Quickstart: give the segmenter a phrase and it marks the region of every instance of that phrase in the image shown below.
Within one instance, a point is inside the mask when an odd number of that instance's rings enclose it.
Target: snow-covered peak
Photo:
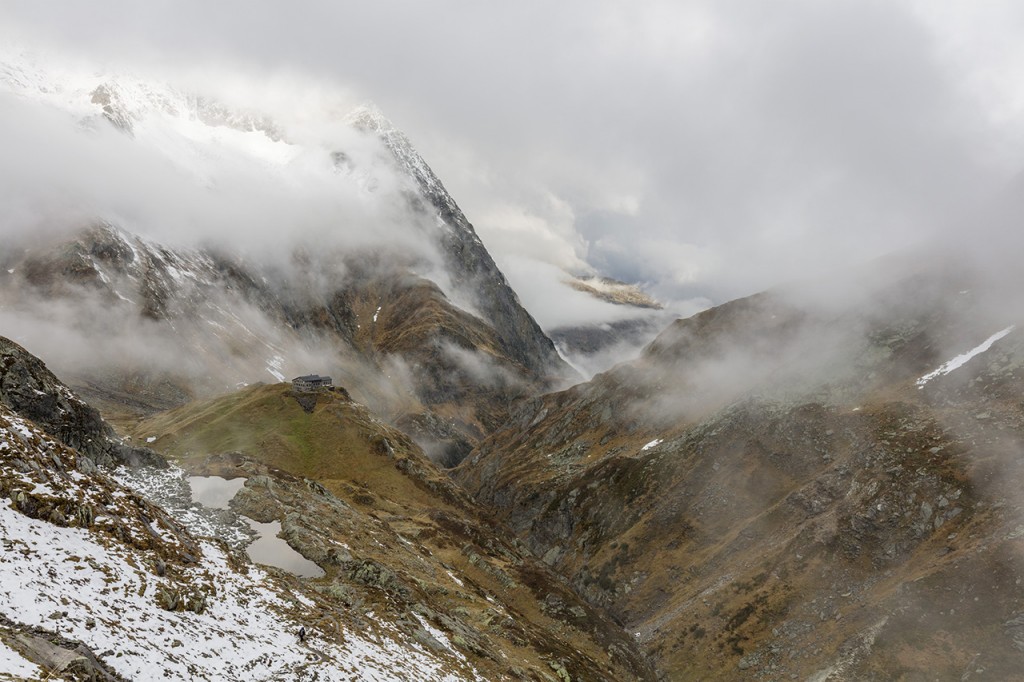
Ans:
[[[441,212],[443,221],[448,225],[464,231],[473,241],[478,241],[477,235],[471,229],[461,210],[436,175],[405,134],[371,102],[360,105],[345,118],[346,123],[357,129],[377,136],[391,153],[401,170],[413,178],[426,198]]]
[[[203,166],[212,158],[240,154],[263,163],[282,164],[294,159],[300,151],[286,142],[283,127],[266,115],[258,112],[235,110],[217,101],[156,79],[147,79],[127,71],[86,67],[14,46],[0,47],[0,90],[20,99],[55,108],[76,118],[86,127],[93,127],[105,119],[116,128],[163,154],[176,164],[192,170],[198,164],[197,175],[207,175]]]
[[[131,120],[138,120],[152,110],[175,116],[187,115],[189,97],[169,86],[143,80],[128,74],[92,69],[56,60],[22,48],[8,46],[0,49],[0,87],[12,94],[27,99],[44,102],[82,116],[88,116],[110,111]]]
[[[382,111],[375,103],[367,101],[361,104],[344,117],[345,123],[359,129],[383,135],[391,133],[401,134],[392,121],[384,115]]]

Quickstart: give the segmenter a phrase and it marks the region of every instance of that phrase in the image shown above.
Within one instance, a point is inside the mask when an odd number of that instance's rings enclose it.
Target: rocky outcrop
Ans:
[[[166,466],[166,461],[150,449],[134,447],[123,442],[102,418],[99,412],[79,399],[49,371],[43,362],[9,339],[0,337],[0,401],[21,416],[32,421],[61,442],[101,464],[109,466],[117,464],[159,466]]]
[[[91,648],[81,642],[64,637],[56,632],[39,627],[32,627],[21,625],[0,614],[0,643],[4,644],[38,666],[53,678],[78,682],[125,682],[125,678],[118,674],[104,663]],[[59,619],[67,614],[63,612],[55,612]]]
[[[97,105],[102,109],[104,118],[117,129],[130,136],[133,132],[134,124],[132,114],[125,105],[118,90],[112,84],[101,84],[94,89],[90,98],[91,103]]]

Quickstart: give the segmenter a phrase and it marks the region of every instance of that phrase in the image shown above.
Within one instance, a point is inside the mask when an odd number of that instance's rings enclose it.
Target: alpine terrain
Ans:
[[[567,278],[564,285],[617,311],[607,322],[539,324],[523,305],[462,210],[409,139],[373,105],[281,107],[120,73],[69,67],[7,45],[0,49],[1,103],[38,123],[60,154],[26,160],[18,181],[38,192],[39,210],[8,212],[0,270],[0,680],[520,680],[532,682],[722,680],[1024,680],[1024,287],[1011,252],[989,244],[955,252],[923,247],[730,301],[679,320],[638,286],[595,275]],[[610,359],[641,345],[641,352],[611,367]]]
[[[265,116],[234,111],[208,99],[124,75],[102,76],[66,72],[13,49],[0,66],[0,86],[24,101],[58,111],[88,144],[125,145],[172,168],[170,182],[183,183],[206,200],[212,177],[238,167],[285,192],[297,215],[281,215],[302,225],[323,217],[304,215],[301,201],[322,202],[337,214],[307,227],[313,234],[275,230],[265,253],[205,239],[202,246],[168,246],[133,233],[134,222],[110,215],[45,226],[29,239],[7,244],[0,256],[0,303],[10,323],[33,329],[77,390],[115,415],[139,415],[258,381],[280,381],[313,367],[340,376],[356,395],[415,438],[438,462],[456,464],[484,434],[502,423],[513,400],[559,384],[575,375],[516,297],[461,210],[405,136],[370,105],[333,122],[348,149],[329,138],[302,143],[288,141],[287,132]],[[54,342],[54,331],[78,334],[91,356],[87,364]]]
[[[843,286],[806,283],[727,303],[671,325],[637,358],[574,388],[529,400],[455,471],[458,480],[593,605],[607,609],[638,640],[667,679],[1021,679],[1022,568],[1021,371],[1024,353],[1020,332],[1020,288],[935,254],[916,254],[867,267]]]

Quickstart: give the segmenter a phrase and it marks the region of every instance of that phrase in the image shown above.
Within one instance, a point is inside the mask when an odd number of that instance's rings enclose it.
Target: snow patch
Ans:
[[[663,439],[655,439],[646,444],[642,446],[641,451],[646,451],[650,449],[655,447],[663,442]]]
[[[285,378],[282,370],[284,362],[284,357],[280,355],[276,355],[267,360],[266,368],[269,373],[276,378],[278,382],[284,382]]]
[[[976,356],[990,349],[995,342],[1006,336],[1014,330],[1016,326],[1012,325],[1005,329],[994,334],[979,345],[968,351],[951,359],[935,370],[919,378],[916,383],[919,389],[924,387],[929,381],[939,376],[948,374],[963,365]]]
[[[423,628],[431,637],[461,660],[465,661],[465,657],[455,649],[445,633],[439,629],[431,625],[424,617],[417,613],[413,613]]]
[[[38,666],[27,659],[2,641],[0,641],[0,679],[35,679],[42,676],[42,671]]]

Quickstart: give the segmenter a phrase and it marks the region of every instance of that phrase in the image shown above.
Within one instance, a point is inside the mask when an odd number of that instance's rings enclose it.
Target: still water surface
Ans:
[[[320,577],[325,573],[318,565],[304,557],[289,546],[286,541],[278,537],[282,529],[280,522],[260,523],[247,517],[241,516],[258,534],[257,539],[247,547],[247,553],[253,562],[283,569],[301,577]],[[228,509],[230,500],[244,486],[245,478],[227,479],[215,476],[194,476],[187,479],[191,487],[193,500],[205,506],[218,509]]]

